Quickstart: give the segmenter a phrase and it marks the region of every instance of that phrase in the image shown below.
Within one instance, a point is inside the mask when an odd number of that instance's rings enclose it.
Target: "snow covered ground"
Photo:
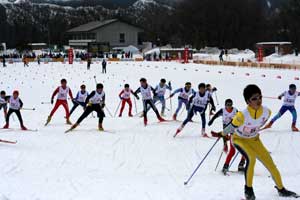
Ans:
[[[146,77],[154,87],[162,77],[172,81],[174,89],[183,86],[186,81],[192,81],[194,88],[201,82],[209,83],[218,88],[217,95],[220,102],[216,109],[221,108],[226,98],[232,98],[236,107],[242,110],[245,106],[242,91],[246,84],[255,83],[261,87],[264,95],[275,97],[288,88],[289,83],[295,83],[300,87],[298,81],[294,81],[297,71],[222,67],[193,64],[185,65],[173,62],[121,62],[108,64],[108,74],[104,75],[100,73],[101,69],[100,65],[92,65],[91,71],[86,71],[86,65],[77,63],[70,65],[58,63],[51,63],[38,66],[34,63],[30,63],[30,67],[25,69],[21,63],[11,64],[6,68],[0,68],[0,88],[10,93],[15,89],[19,90],[25,108],[35,107],[37,111],[22,111],[25,125],[33,129],[37,128],[39,132],[23,132],[18,130],[19,126],[15,115],[10,124],[13,130],[0,130],[0,139],[18,140],[17,145],[0,144],[0,200],[59,200],[63,199],[82,200],[102,199],[107,200],[190,200],[194,199],[221,200],[225,199],[240,200],[243,195],[244,176],[235,173],[224,177],[220,172],[225,157],[223,157],[217,172],[213,171],[222,149],[222,142],[218,144],[188,186],[182,185],[214,142],[214,140],[200,137],[200,123],[189,123],[176,140],[172,137],[179,123],[173,122],[158,124],[152,112],[150,113],[149,126],[144,127],[141,118],[112,118],[108,116],[104,121],[104,128],[116,133],[98,133],[97,128],[97,118],[88,117],[77,130],[69,134],[63,134],[69,126],[64,124],[64,113],[61,107],[48,127],[43,126],[52,106],[40,104],[44,101],[49,101],[53,91],[59,84],[61,78],[66,78],[74,94],[81,84],[85,83],[90,91],[96,86],[92,77],[96,76],[98,81],[104,83],[108,108],[114,113],[119,101],[118,94],[124,83],[130,83],[133,89],[137,89],[140,77]],[[281,172],[286,187],[299,193],[300,165],[300,134],[290,132],[291,115],[287,113],[270,130],[263,132],[261,136]],[[254,182],[254,189],[258,200],[275,200],[280,199],[275,191],[273,182],[265,168],[257,161]],[[264,99],[264,104],[277,113],[281,104],[280,100]],[[206,131],[221,130],[221,119]],[[71,118],[74,123],[82,111],[79,107]],[[175,97],[172,101],[173,112],[177,102]],[[141,101],[137,102],[138,112],[142,109]],[[4,124],[3,114],[1,109],[0,124]],[[232,170],[236,170],[238,161],[234,163]],[[300,104],[299,99],[296,104],[299,111]],[[185,113],[178,117],[184,120]],[[195,116],[195,121],[200,121],[199,116]],[[166,118],[172,118],[170,111]],[[171,108],[169,100],[166,107]],[[283,79],[276,79],[279,74]]]

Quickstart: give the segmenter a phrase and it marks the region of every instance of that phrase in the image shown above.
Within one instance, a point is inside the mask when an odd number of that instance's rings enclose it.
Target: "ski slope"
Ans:
[[[98,133],[97,128],[97,118],[89,117],[71,134],[63,134],[70,127],[65,124],[63,107],[59,109],[48,127],[43,126],[52,108],[49,104],[40,103],[50,101],[52,92],[59,84],[61,78],[66,78],[74,96],[82,83],[86,84],[89,91],[95,88],[94,75],[98,82],[104,83],[108,108],[113,114],[119,102],[118,95],[124,84],[129,83],[134,91],[139,85],[139,79],[144,76],[153,87],[163,78],[171,80],[174,89],[183,86],[186,81],[191,81],[195,89],[200,82],[210,83],[218,88],[217,95],[220,103],[217,109],[222,107],[226,98],[232,98],[237,109],[245,109],[245,104],[242,94],[243,88],[250,83],[259,84],[265,96],[277,96],[286,89],[291,82],[300,87],[299,82],[294,80],[299,71],[257,69],[210,66],[195,64],[181,64],[174,62],[120,62],[107,64],[107,74],[101,74],[101,64],[92,64],[90,71],[86,71],[86,64],[76,63],[72,65],[57,63],[42,64],[30,63],[30,68],[24,68],[22,63],[9,64],[7,68],[0,68],[0,89],[10,93],[17,88],[26,108],[36,108],[36,111],[21,111],[27,128],[38,129],[38,132],[29,132],[19,131],[19,124],[16,116],[10,118],[10,125],[13,130],[0,130],[0,139],[18,140],[17,145],[0,144],[0,200],[92,200],[96,199],[109,200],[221,200],[225,199],[240,200],[243,196],[244,176],[233,172],[230,176],[223,176],[220,171],[225,159],[224,155],[216,173],[214,169],[223,147],[222,142],[218,143],[188,186],[182,185],[215,141],[200,137],[201,123],[190,123],[175,140],[172,136],[180,123],[172,122],[158,124],[154,114],[150,110],[149,117],[149,126],[145,127],[140,117],[126,118],[127,106],[123,114],[124,118],[113,118],[108,115],[104,120],[104,128],[113,133]],[[272,129],[262,132],[261,138],[271,153],[282,175],[285,186],[289,189],[300,193],[300,133],[290,132],[291,115],[287,113],[274,124]],[[279,198],[273,182],[265,168],[257,161],[254,180],[254,190],[258,200],[276,200],[287,198]],[[280,108],[281,101],[272,99],[263,99],[263,104],[271,109],[274,115]],[[212,127],[207,128],[207,133],[211,130],[220,131],[222,126],[221,119],[218,119]],[[75,122],[82,112],[79,106],[72,116],[70,121]],[[172,98],[172,111],[176,110],[177,98]],[[142,106],[141,101],[137,101],[137,110],[141,112]],[[3,113],[1,109],[0,124],[4,124]],[[237,160],[230,170],[237,170]],[[299,112],[300,101],[297,99],[296,106]],[[178,119],[183,120],[185,116],[185,111]],[[194,120],[199,122],[200,117],[195,115]],[[171,118],[172,113],[167,112],[167,118]],[[166,105],[170,109],[170,100]],[[278,74],[283,78],[277,79]]]

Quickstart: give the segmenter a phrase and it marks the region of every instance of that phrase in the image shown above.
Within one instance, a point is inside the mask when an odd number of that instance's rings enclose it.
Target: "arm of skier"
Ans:
[[[214,115],[210,121],[208,122],[208,126],[211,126],[215,120],[219,117],[223,115],[223,109],[221,109],[215,114]]]

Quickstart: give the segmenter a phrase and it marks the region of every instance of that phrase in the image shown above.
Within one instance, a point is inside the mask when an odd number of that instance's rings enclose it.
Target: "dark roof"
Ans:
[[[77,27],[71,29],[67,31],[67,33],[80,32],[88,32],[105,26],[111,24],[115,22],[120,21],[121,20],[115,19],[109,19],[111,20],[97,21],[89,22],[89,23],[81,25]],[[126,22],[123,23],[127,23],[127,24],[132,25],[130,24]],[[141,28],[137,27],[135,27],[139,29]],[[132,26],[134,26],[133,24]]]

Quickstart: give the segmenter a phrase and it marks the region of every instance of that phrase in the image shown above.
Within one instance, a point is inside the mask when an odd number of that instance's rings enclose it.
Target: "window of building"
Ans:
[[[121,43],[125,43],[125,33],[120,33],[119,43],[120,42]]]

